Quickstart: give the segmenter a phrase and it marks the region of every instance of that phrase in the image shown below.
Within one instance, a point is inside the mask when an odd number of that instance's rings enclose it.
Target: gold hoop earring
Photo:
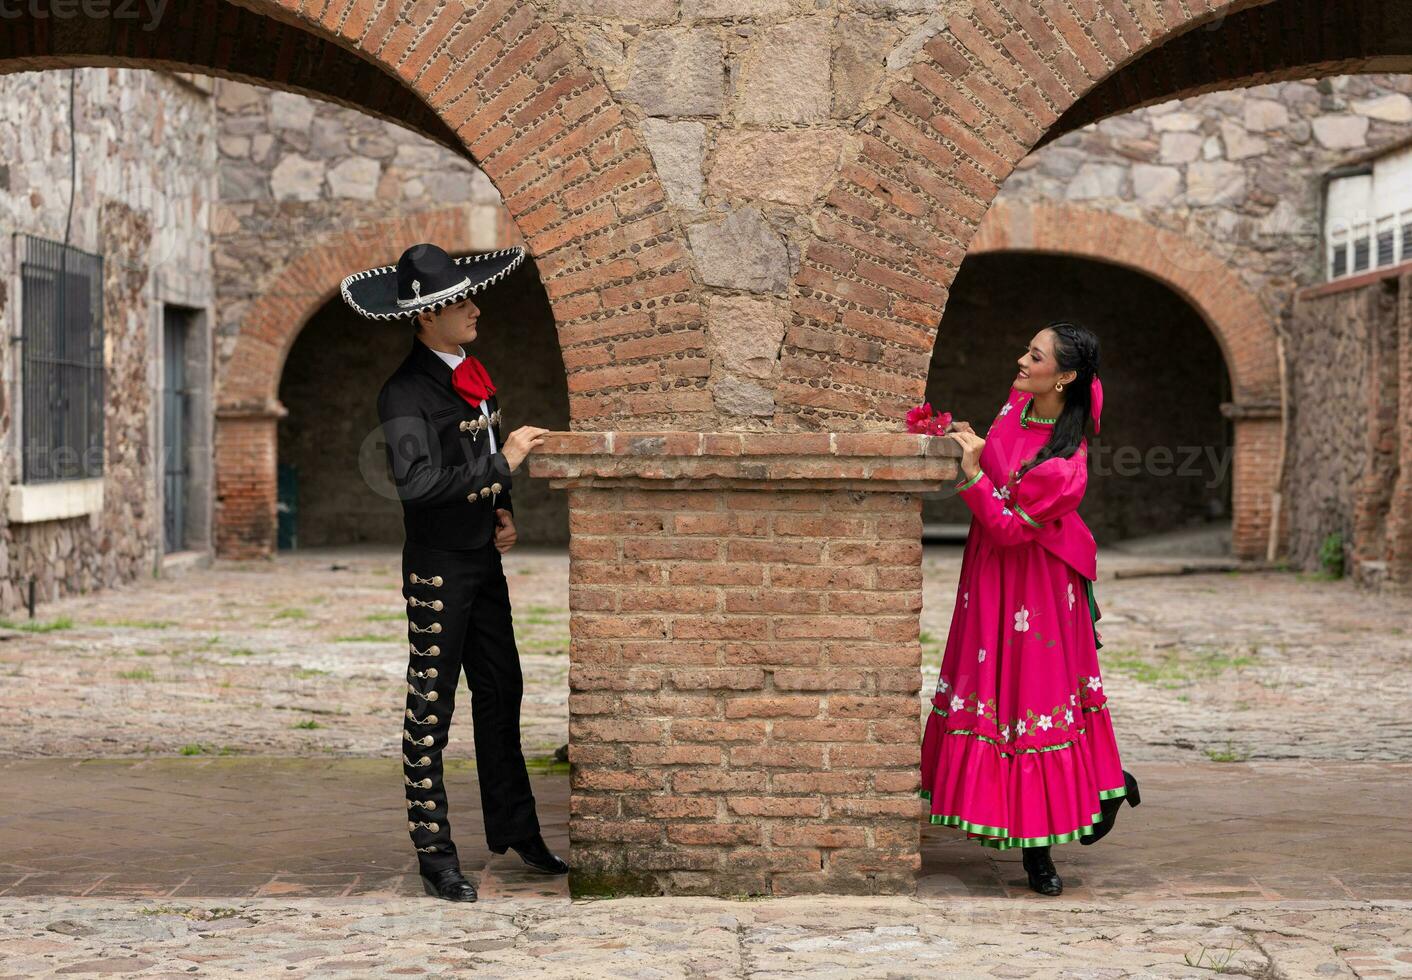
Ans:
[[[1056,382],[1055,389],[1057,391],[1062,392],[1063,388],[1063,382]]]

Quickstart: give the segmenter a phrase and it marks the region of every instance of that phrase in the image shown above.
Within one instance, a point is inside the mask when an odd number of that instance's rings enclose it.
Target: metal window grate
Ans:
[[[22,479],[27,483],[96,477],[103,473],[104,397],[102,298],[102,257],[35,236],[22,235],[21,287],[22,291]]]

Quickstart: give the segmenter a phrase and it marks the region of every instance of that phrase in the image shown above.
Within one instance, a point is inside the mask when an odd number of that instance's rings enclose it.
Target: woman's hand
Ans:
[[[979,460],[986,441],[977,435],[967,427],[965,430],[959,429],[953,432],[948,432],[945,437],[954,439],[964,449],[960,466],[963,473],[967,479],[975,476],[980,470]]]
[[[505,441],[502,451],[512,473],[516,470],[527,456],[542,443],[544,435],[551,430],[532,426],[522,426],[513,431]]]
[[[972,432],[973,430],[970,423],[965,421],[954,421],[948,424],[943,434],[949,434],[958,431],[963,431]]]

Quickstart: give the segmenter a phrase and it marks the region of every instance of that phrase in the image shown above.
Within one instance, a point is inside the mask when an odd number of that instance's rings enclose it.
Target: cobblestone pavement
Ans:
[[[38,632],[20,613],[0,633],[0,756],[143,756],[155,754],[396,755],[405,693],[405,607],[400,597],[398,550],[319,549],[282,554],[272,562],[218,562],[215,567],[51,603],[38,610]],[[1101,554],[1098,598],[1105,683],[1125,760],[1412,759],[1412,600],[1360,593],[1352,584],[1275,571],[1115,579],[1114,571],[1152,565],[1153,559]],[[520,546],[505,559],[526,681],[522,731],[528,755],[546,755],[567,740],[567,556],[565,551]],[[934,684],[955,595],[960,548],[929,545],[924,556],[924,696]],[[472,757],[469,726],[453,726],[450,757]]]
[[[459,970],[487,977],[664,978],[691,977],[866,977],[1207,978],[1219,973],[1266,978],[1412,976],[1412,904],[1398,903],[1191,904],[1104,908],[1060,899],[1041,903],[977,899],[963,904],[908,899],[802,898],[755,902],[686,898],[573,903],[563,900],[509,900],[465,906],[410,899],[260,899],[220,902],[57,899],[43,904],[0,898],[0,978],[50,975],[364,977],[449,975]]]
[[[271,562],[217,561],[214,566],[53,602],[38,609],[35,624],[15,613],[0,632],[0,756],[141,756],[171,754],[349,755],[395,757],[400,750],[407,661],[406,607],[401,592],[400,549],[319,549],[282,554]],[[527,756],[546,755],[567,741],[568,610],[567,551],[516,547],[505,560],[526,687],[522,710],[522,740]],[[474,757],[468,711],[463,725],[452,724],[449,757]]]
[[[665,899],[570,903],[562,879],[545,880],[480,849],[468,723],[453,738],[449,769],[465,868],[480,882],[483,901],[465,908],[418,896],[395,779],[406,658],[397,551],[331,549],[202,569],[44,606],[35,629],[19,615],[0,629],[0,978],[56,974],[364,976],[444,974],[461,968],[489,976],[658,977],[700,976],[1203,977],[1223,973],[1272,978],[1412,976],[1412,841],[1408,827],[1410,604],[1285,572],[1113,579],[1112,571],[1152,564],[1151,558],[1100,558],[1101,656],[1126,763],[1143,763],[1144,800],[1099,847],[1055,849],[1067,892],[1057,901],[1028,892],[1016,863],[936,827],[924,828],[924,864],[916,898]],[[526,679],[524,743],[532,756],[563,743],[567,726],[567,555],[520,547],[507,560]],[[926,548],[923,686],[934,682],[959,568],[958,547]],[[535,787],[550,844],[564,847],[565,777],[540,764]]]
[[[400,766],[396,760],[341,758],[182,758],[73,760],[50,758],[0,760],[0,897],[63,896],[144,898],[417,896],[421,890],[406,829]],[[1404,818],[1412,805],[1412,763],[1302,762],[1149,762],[1139,767],[1144,804],[1123,809],[1115,830],[1097,846],[1063,845],[1053,851],[1070,900],[1100,902],[1324,900],[1353,901],[1412,900],[1412,828]],[[1032,898],[1015,853],[983,848],[947,827],[924,825],[917,895],[934,899]],[[485,849],[473,769],[465,760],[451,760],[447,773],[451,820],[463,869],[477,880],[486,897],[533,898],[566,896],[565,879],[531,874],[512,853],[493,855]],[[531,777],[543,832],[550,845],[567,855],[567,774],[550,772]],[[917,800],[919,822],[927,805]]]

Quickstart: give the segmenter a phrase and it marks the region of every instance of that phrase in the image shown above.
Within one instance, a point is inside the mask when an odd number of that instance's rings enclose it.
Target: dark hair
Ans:
[[[1047,459],[1054,457],[1068,458],[1077,450],[1086,433],[1090,420],[1091,393],[1090,386],[1099,366],[1099,339],[1086,328],[1068,320],[1056,320],[1045,325],[1055,333],[1054,350],[1060,373],[1071,370],[1078,372],[1073,381],[1065,383],[1062,392],[1063,408],[1047,441],[1034,456],[1020,468],[1020,475]]]

